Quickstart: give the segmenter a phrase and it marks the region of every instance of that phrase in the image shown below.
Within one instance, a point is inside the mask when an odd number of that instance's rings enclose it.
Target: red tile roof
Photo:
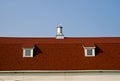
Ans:
[[[47,38],[24,38],[6,37],[0,37],[0,71],[17,70],[120,70],[120,37],[100,37],[78,38],[67,38],[63,39]],[[23,55],[23,50],[22,48],[28,47],[32,47],[35,46],[34,55],[34,57],[32,58],[24,58]],[[95,52],[96,52],[96,56],[94,57],[85,57],[84,53],[84,49],[83,46],[89,47],[94,46],[96,47]]]

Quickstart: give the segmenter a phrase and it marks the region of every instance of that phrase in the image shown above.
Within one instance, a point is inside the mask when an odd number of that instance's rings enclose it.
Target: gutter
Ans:
[[[10,71],[0,71],[0,73],[120,73],[120,70],[12,70]]]

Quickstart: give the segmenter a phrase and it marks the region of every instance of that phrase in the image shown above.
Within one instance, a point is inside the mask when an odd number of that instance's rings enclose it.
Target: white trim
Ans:
[[[0,73],[120,73],[120,70],[13,70],[11,71],[0,71]]]
[[[84,47],[84,52],[86,57],[94,57],[95,55],[95,48],[97,47]],[[88,55],[87,50],[88,52],[88,49],[92,50],[92,55]]]
[[[33,49],[35,48],[23,48],[23,57],[33,57]],[[30,50],[30,56],[26,56],[25,52],[26,50]]]

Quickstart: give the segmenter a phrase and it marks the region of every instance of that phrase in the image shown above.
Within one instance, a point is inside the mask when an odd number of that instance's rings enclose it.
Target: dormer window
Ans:
[[[33,57],[33,48],[23,48],[23,57]]]
[[[85,56],[88,57],[94,57],[95,55],[95,47],[84,47]]]

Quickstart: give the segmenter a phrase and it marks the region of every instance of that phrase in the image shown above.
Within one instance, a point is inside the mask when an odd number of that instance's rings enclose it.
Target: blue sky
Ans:
[[[101,37],[120,36],[120,0],[0,0],[0,37],[5,37],[13,36],[20,37],[54,37],[56,34],[56,28],[57,24],[61,23],[63,27],[63,32],[66,38],[67,37]]]

